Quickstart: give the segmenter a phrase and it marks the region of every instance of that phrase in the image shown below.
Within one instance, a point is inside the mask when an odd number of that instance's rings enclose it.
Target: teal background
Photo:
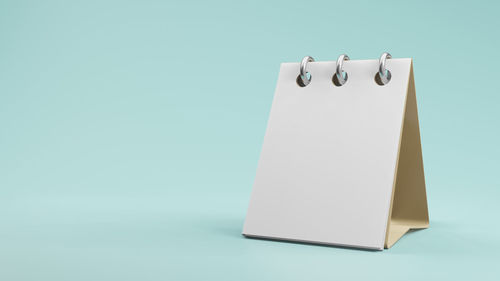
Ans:
[[[198,1],[0,1],[0,281],[110,280],[310,280],[498,280],[500,253],[499,106],[500,40],[498,34],[500,5],[494,1]],[[376,59],[385,50],[397,57],[413,57],[414,62],[431,224],[430,229],[408,234],[391,249],[381,252],[248,239],[240,236],[280,64],[299,60],[307,54],[319,60],[334,60],[344,51],[353,59]]]

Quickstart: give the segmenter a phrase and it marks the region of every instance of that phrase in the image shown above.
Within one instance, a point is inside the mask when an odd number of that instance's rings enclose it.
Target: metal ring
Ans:
[[[338,57],[336,65],[336,73],[337,79],[340,85],[344,85],[346,82],[348,78],[348,77],[347,73],[343,71],[343,62],[348,60],[350,59],[348,55],[344,54],[343,54]],[[344,76],[344,72],[345,74],[345,79]]]
[[[302,60],[300,66],[300,75],[299,75],[303,85],[306,86],[310,83],[311,79],[312,78],[307,78],[307,73],[308,73],[306,68],[308,62],[312,62],[316,61],[310,56],[305,56]]]
[[[386,69],[386,61],[387,59],[391,59],[392,57],[389,53],[385,52],[381,55],[381,56],[379,60],[379,70],[378,74],[381,81],[385,86],[391,79],[391,73],[390,71]]]

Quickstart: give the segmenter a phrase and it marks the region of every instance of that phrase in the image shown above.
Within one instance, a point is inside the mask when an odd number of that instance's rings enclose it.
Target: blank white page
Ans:
[[[378,249],[383,249],[398,152],[411,65],[411,59],[388,59],[387,67],[392,73],[392,80],[385,86],[378,85],[374,79],[378,69],[378,60],[344,61],[344,71],[348,73],[348,80],[342,87],[335,86],[332,82],[336,62],[309,62],[307,71],[312,75],[311,83],[305,87],[299,87],[296,82],[299,71],[299,63],[283,63],[281,67],[246,219],[242,234],[249,236]]]

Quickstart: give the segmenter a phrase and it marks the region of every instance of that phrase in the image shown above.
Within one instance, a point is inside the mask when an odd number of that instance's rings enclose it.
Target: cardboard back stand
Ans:
[[[380,60],[347,60],[348,56],[341,56],[337,62],[313,62],[312,58],[307,57],[300,63],[282,63],[281,68],[243,232],[244,236],[373,249],[389,248],[410,229],[427,228],[429,223],[412,62],[412,59],[389,59],[390,55],[384,53]]]

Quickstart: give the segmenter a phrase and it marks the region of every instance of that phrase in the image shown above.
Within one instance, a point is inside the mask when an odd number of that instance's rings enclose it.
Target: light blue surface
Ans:
[[[234,1],[80,1],[0,1],[0,281],[113,280],[444,280],[498,280],[500,273],[499,176],[500,69],[499,4],[492,1],[412,1],[363,1],[252,1],[238,3]],[[259,240],[243,239],[241,232],[279,68],[281,62],[298,61],[307,54],[319,60],[334,60],[344,51],[353,59],[376,59],[385,50],[397,57],[413,57],[416,81],[431,222],[431,229],[408,234],[389,251],[377,252]]]

